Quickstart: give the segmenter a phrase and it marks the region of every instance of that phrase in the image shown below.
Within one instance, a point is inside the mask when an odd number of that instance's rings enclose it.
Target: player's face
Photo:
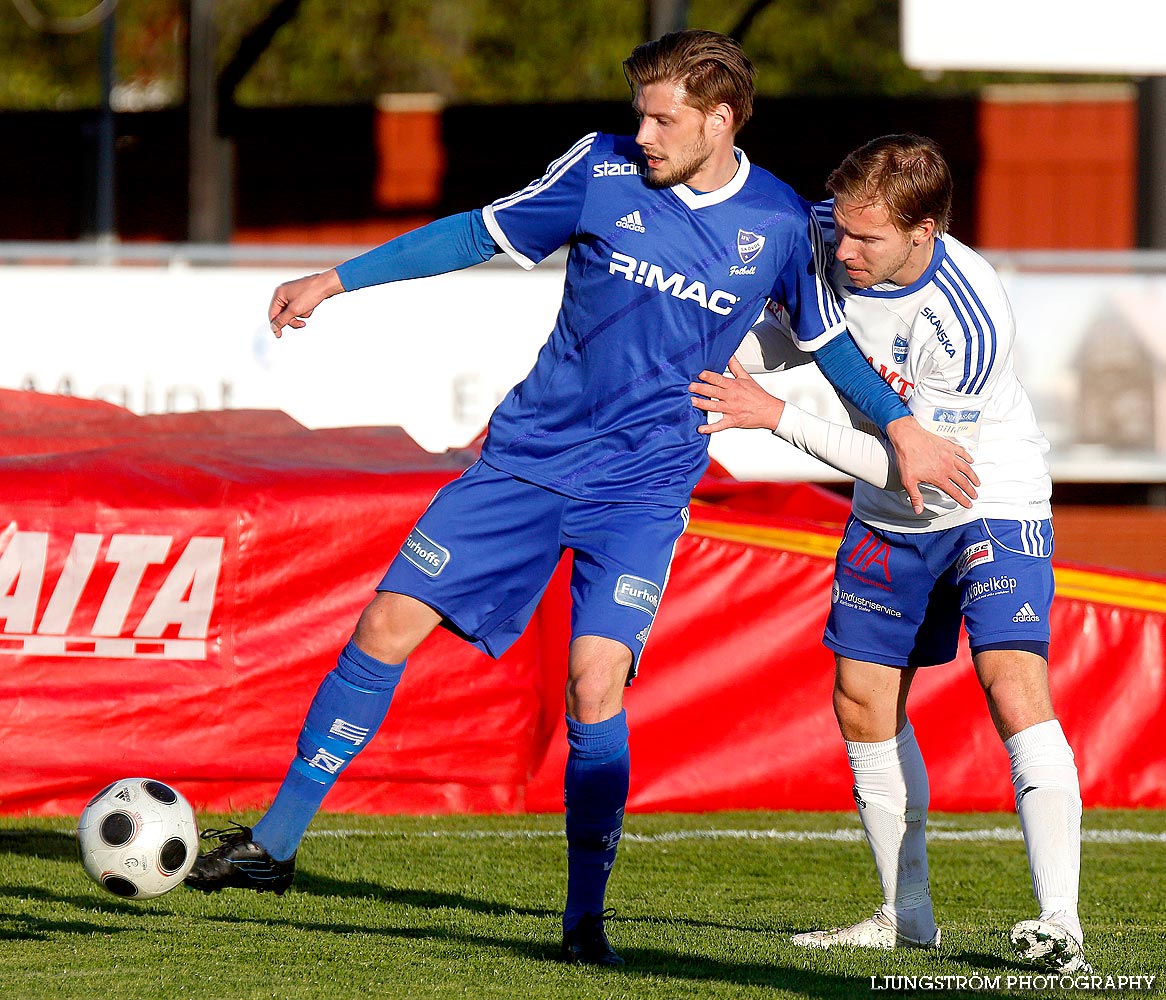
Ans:
[[[714,149],[708,134],[710,115],[686,103],[686,92],[681,85],[670,82],[657,82],[639,88],[632,104],[640,120],[636,141],[643,151],[647,162],[649,185],[662,188],[686,182],[701,191],[702,173],[709,163]]]
[[[923,274],[932,257],[934,225],[930,220],[908,232],[903,232],[893,222],[887,209],[880,201],[861,203],[844,202],[836,199],[833,208],[837,239],[836,259],[845,266],[851,286],[864,289],[885,281],[907,286]]]

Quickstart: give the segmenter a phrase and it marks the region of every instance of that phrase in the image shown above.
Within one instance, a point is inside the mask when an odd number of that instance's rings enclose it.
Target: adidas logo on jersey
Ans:
[[[616,221],[615,226],[640,233],[647,232],[641,220],[640,210],[637,210]]]
[[[1041,620],[1029,603],[1025,602],[1023,605],[1013,617],[1013,621],[1018,623],[1025,622],[1040,622]]]

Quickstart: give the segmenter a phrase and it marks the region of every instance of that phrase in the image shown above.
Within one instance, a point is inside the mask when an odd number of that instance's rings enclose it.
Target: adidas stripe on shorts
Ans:
[[[827,647],[848,658],[892,666],[924,666],[950,662],[956,655],[961,623],[965,625],[973,651],[983,647],[1027,649],[1047,656],[1050,611],[1054,590],[1052,567],[1053,533],[1051,520],[980,519],[938,532],[900,533],[873,528],[851,516],[836,558],[830,610],[824,640]]]

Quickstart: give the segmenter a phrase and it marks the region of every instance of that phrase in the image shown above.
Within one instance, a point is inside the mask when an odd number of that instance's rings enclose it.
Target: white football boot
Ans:
[[[940,928],[936,927],[933,934],[925,940],[913,938],[900,933],[893,922],[880,908],[873,916],[847,927],[828,931],[822,930],[795,934],[790,939],[793,944],[806,948],[825,949],[836,947],[853,947],[889,950],[899,948],[939,949],[941,940]]]
[[[1091,966],[1086,961],[1079,927],[1066,913],[1060,911],[1050,914],[1043,914],[1037,919],[1023,920],[1012,926],[1009,937],[1017,957],[1038,967],[1058,972],[1092,972]]]

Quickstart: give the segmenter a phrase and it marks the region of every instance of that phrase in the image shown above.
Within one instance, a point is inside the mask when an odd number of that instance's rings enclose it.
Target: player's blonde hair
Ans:
[[[837,200],[862,205],[878,202],[884,204],[897,228],[905,234],[927,219],[933,220],[938,234],[946,233],[950,222],[953,184],[949,167],[935,141],[927,137],[911,134],[894,134],[875,139],[849,154],[829,176],[826,187]]]
[[[734,38],[713,31],[690,29],[664,34],[659,38],[636,46],[623,64],[625,75],[633,90],[659,82],[675,82],[685,89],[688,105],[707,113],[723,102],[733,111],[733,131],[739,130],[752,116],[755,68]]]

